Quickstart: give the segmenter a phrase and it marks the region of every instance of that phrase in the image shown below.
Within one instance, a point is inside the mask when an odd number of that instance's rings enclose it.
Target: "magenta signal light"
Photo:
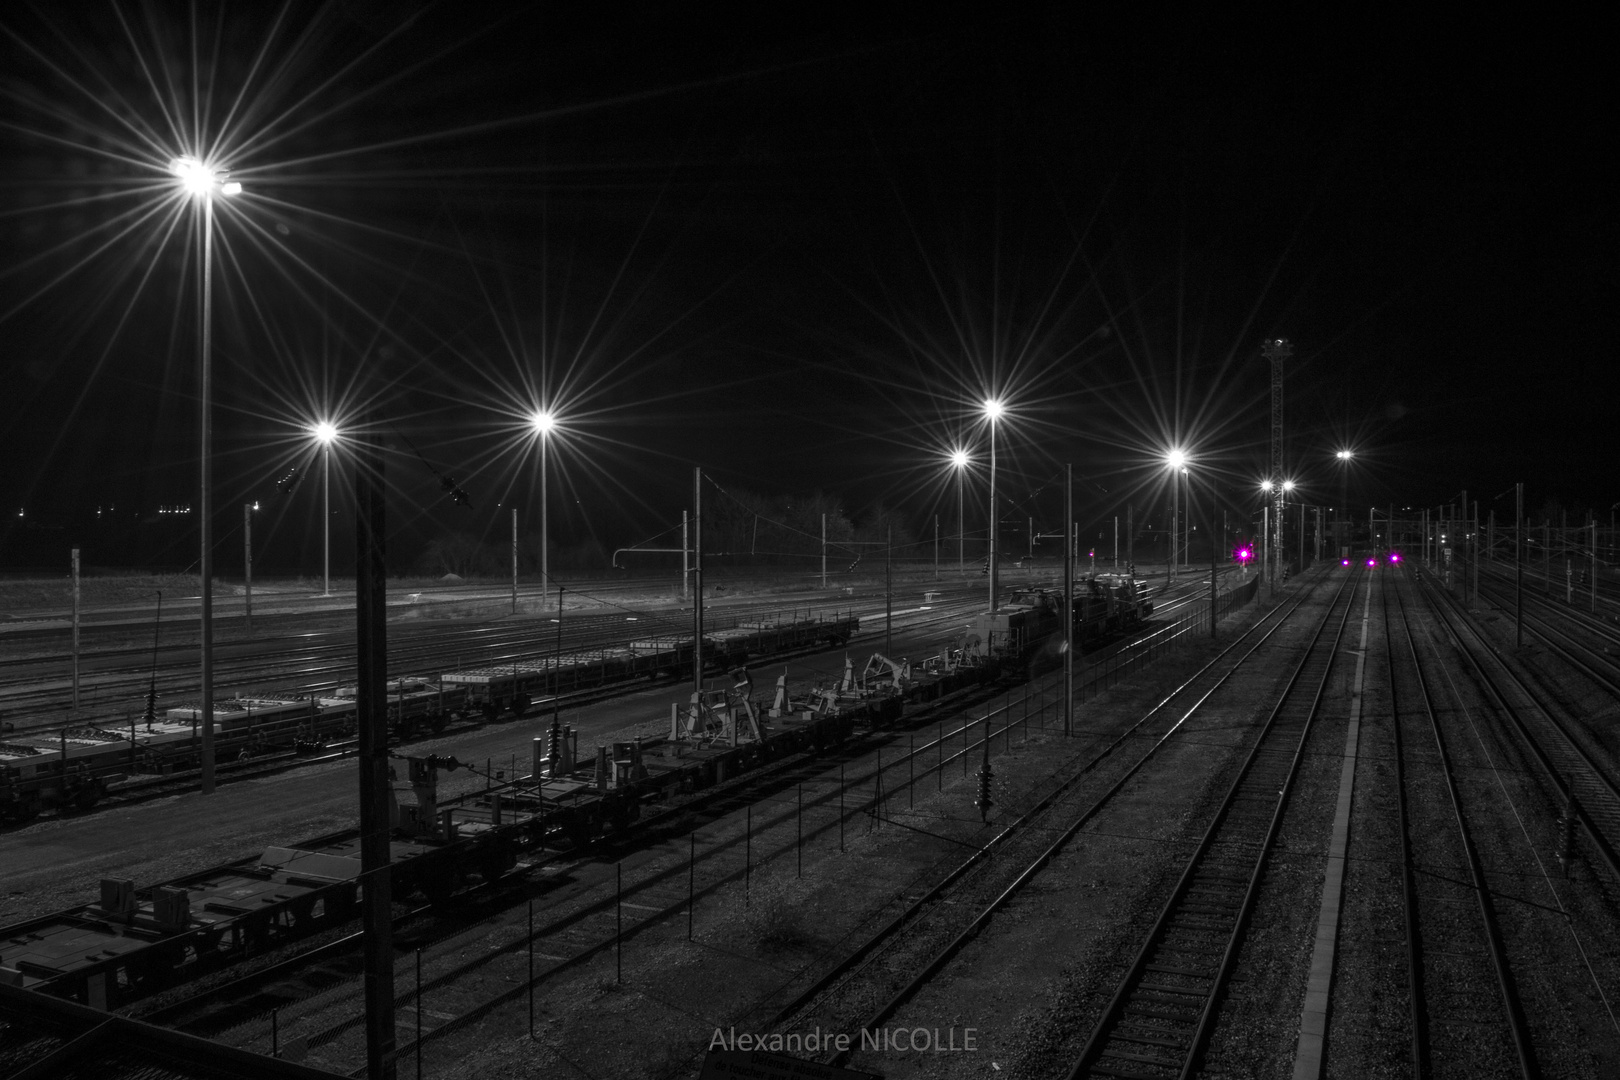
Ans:
[[[1399,563],[1401,560],[1401,555],[1397,552],[1391,552],[1389,556],[1390,563]]]
[[[1341,565],[1347,567],[1350,565],[1350,561],[1347,557],[1341,560]]]
[[[1368,567],[1376,567],[1376,560],[1373,558],[1368,558],[1367,563]]]

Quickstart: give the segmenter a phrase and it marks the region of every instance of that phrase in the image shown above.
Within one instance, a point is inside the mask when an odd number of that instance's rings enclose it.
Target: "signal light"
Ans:
[[[1401,555],[1397,552],[1391,552],[1389,556],[1389,561],[1392,563],[1399,563],[1401,560]]]
[[[1347,557],[1341,560],[1341,566],[1347,567],[1350,565],[1350,561]]]
[[[1376,566],[1376,559],[1372,558],[1368,558],[1367,563],[1368,567],[1371,568]]]

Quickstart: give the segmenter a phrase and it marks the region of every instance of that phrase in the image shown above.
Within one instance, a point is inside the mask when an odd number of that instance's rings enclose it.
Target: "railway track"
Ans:
[[[1397,753],[1405,746],[1400,729],[1412,726],[1410,761],[1397,761],[1402,800],[1404,857],[1402,878],[1413,1026],[1413,1060],[1417,1076],[1432,1075],[1437,1061],[1445,1072],[1466,1061],[1469,1076],[1512,1071],[1526,1080],[1542,1075],[1497,912],[1495,899],[1459,788],[1457,768],[1396,576],[1386,575],[1384,606]]]
[[[1596,863],[1605,867],[1611,880],[1620,883],[1620,784],[1616,781],[1614,763],[1602,749],[1591,744],[1580,722],[1544,700],[1486,638],[1447,592],[1425,585],[1425,589],[1444,628],[1487,700],[1522,742],[1547,789],[1557,801],[1568,802],[1570,818],[1578,823],[1594,849]]]
[[[1528,592],[1525,596],[1525,625],[1557,656],[1592,682],[1620,701],[1620,630],[1612,623],[1566,605]],[[1504,610],[1513,610],[1513,597],[1496,581],[1492,581],[1481,591]]]
[[[1204,1066],[1204,1057],[1299,766],[1344,634],[1359,574],[1345,576],[1228,790],[1145,939],[1067,1074],[1072,1078],[1095,1076],[1144,1078],[1192,1075]]]
[[[1069,767],[1026,811],[998,826],[994,834],[966,858],[956,862],[884,924],[768,1018],[753,1015],[746,1020],[750,1030],[791,1030],[874,1031],[882,1027],[1058,855],[1062,850],[1182,728],[1186,721],[1266,644],[1306,600],[1306,593],[1267,613],[1135,721],[1076,766]],[[850,1055],[839,1052],[826,1060],[841,1065]],[[1083,781],[1087,794],[1102,785],[1102,793],[1081,799]],[[1121,751],[1131,746],[1143,748],[1127,755]]]
[[[640,852],[620,891],[601,884],[558,910],[546,912],[541,926],[527,931],[513,913],[493,920],[505,928],[497,933],[484,927],[435,935],[424,956],[424,993],[454,997],[457,981],[495,956],[515,964],[537,942],[544,969],[524,982],[529,986],[560,975],[608,949],[619,937],[619,919],[628,907],[632,914],[627,936],[691,911],[693,874],[704,867],[705,885],[694,894],[699,901],[749,872],[748,866],[845,827],[850,819],[872,811],[879,790],[896,797],[910,786],[977,759],[988,741],[1009,736],[1010,727],[1056,720],[1057,702],[1046,699],[1062,677],[1057,672],[1041,681],[1035,712],[1009,722],[1009,707],[957,723],[944,723],[919,745],[914,733],[903,748],[892,745],[897,736],[871,735],[869,754],[841,757],[839,781],[813,774],[826,763],[798,761],[749,782],[761,790],[734,792],[703,816],[714,823],[699,859],[694,841],[690,850]],[[360,992],[357,985],[298,991],[295,969],[306,965],[294,958],[286,966],[241,982],[235,1000],[221,1002],[213,991],[186,1005],[166,1008],[160,1018],[252,1047],[275,1039],[274,1031],[305,1016],[335,1017],[315,1031],[306,1026],[308,1044],[340,1055],[354,1034]],[[454,1014],[463,1025],[502,1003],[461,1001]],[[334,962],[330,945],[308,962],[316,983],[328,978]],[[1160,638],[1195,633],[1201,624],[1196,617],[1155,632]],[[450,959],[476,937],[479,963],[459,963]],[[1154,647],[1162,656],[1169,644],[1162,640],[1155,645],[1127,642],[1122,648],[1148,656]],[[1117,665],[1094,664],[1091,670],[1096,680],[1117,678]],[[455,1027],[429,1023],[431,1041],[453,1033]],[[792,788],[805,793],[784,806],[780,794]],[[401,1009],[415,989],[400,982]],[[275,995],[262,992],[266,978],[281,987]],[[716,874],[706,870],[718,862],[732,868]],[[736,868],[738,847],[745,851],[743,868]],[[1001,692],[993,689],[976,696],[982,700]],[[653,848],[681,847],[678,839]],[[536,866],[528,874],[544,876],[544,868]],[[605,929],[611,909],[613,930]]]
[[[571,615],[558,622],[512,627],[394,631],[390,644],[389,670],[399,672],[470,667],[497,667],[525,659],[620,644],[639,636],[690,633],[690,619],[648,613],[637,617],[629,634],[625,616]],[[273,686],[279,692],[307,695],[332,690],[354,669],[352,632],[329,631],[222,645],[215,695],[248,694]],[[90,700],[75,723],[124,722],[143,709],[146,692],[155,685],[160,700],[172,699],[194,688],[196,651],[189,646],[170,649],[153,676],[150,650],[115,650],[82,658],[92,669],[82,680]],[[38,660],[16,661],[0,686],[0,707],[16,732],[57,729],[71,704],[71,682],[65,658],[57,658],[43,668]],[[978,599],[961,598],[934,605],[927,615],[914,611],[895,620],[898,629],[946,624],[973,609]],[[804,607],[772,600],[725,608],[711,626],[719,631],[748,618]],[[883,594],[846,597],[837,607],[869,619],[882,613]],[[817,612],[833,606],[809,605]]]

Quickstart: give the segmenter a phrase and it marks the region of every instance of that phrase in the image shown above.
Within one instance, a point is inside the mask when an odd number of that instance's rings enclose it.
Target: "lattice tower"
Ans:
[[[1284,428],[1283,414],[1284,400],[1284,361],[1291,357],[1291,345],[1286,339],[1278,338],[1266,341],[1263,353],[1271,362],[1271,445],[1270,478],[1273,504],[1271,526],[1271,548],[1274,555],[1272,572],[1274,581],[1279,578],[1282,561],[1282,528],[1285,504],[1283,450]]]

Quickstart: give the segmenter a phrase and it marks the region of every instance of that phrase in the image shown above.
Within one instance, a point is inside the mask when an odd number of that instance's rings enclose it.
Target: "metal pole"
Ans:
[[[252,623],[252,568],[251,523],[252,504],[244,504],[244,527],[245,615],[246,631],[249,636],[253,634]]]
[[[935,581],[939,580],[940,576],[939,561],[940,532],[939,515],[935,515],[934,545]]]
[[[682,563],[681,586],[681,599],[683,603],[687,600],[689,584],[688,578],[689,572],[689,533],[688,510],[682,509]]]
[[[1127,503],[1126,526],[1126,556],[1127,570],[1131,573],[1133,580],[1133,592],[1134,590],[1134,518],[1133,507],[1132,503]]]
[[[372,1080],[391,1080],[395,1075],[396,1044],[390,875],[390,787],[387,731],[385,586],[386,576],[384,466],[379,438],[369,431],[359,437],[356,457],[357,653],[357,713],[359,732],[359,792],[367,1074]]]
[[[1519,482],[1515,484],[1516,502],[1516,522],[1514,531],[1515,555],[1515,634],[1516,646],[1522,646],[1523,546],[1524,517],[1523,512],[1523,483]]]
[[[845,829],[844,822],[845,800],[845,765],[840,763],[839,815],[840,837],[839,849],[841,853],[845,851]]]
[[[1267,577],[1268,588],[1274,587],[1269,578],[1271,568],[1269,555],[1270,539],[1269,514],[1269,506],[1264,506],[1262,510],[1262,546],[1261,558],[1262,576]]]
[[[1217,546],[1214,539],[1214,516],[1216,508],[1216,490],[1212,478],[1209,484],[1209,499],[1210,513],[1208,521],[1211,535],[1210,620],[1210,634],[1212,638],[1217,637],[1218,601],[1217,568]]]
[[[211,441],[212,437],[211,393],[212,305],[213,206],[211,193],[204,197],[203,251],[200,313],[201,325],[200,364],[201,456],[200,503],[200,554],[199,565],[201,592],[200,626],[201,646],[200,686],[201,740],[199,760],[201,793],[213,794],[215,785],[214,766],[212,577],[211,485],[212,481]]]
[[[803,811],[803,786],[801,782],[797,787],[797,803],[796,826],[797,830],[796,851],[796,857],[797,865],[796,876],[802,878]]]
[[[1299,559],[1298,571],[1303,572],[1305,565],[1304,561],[1306,509],[1305,505],[1300,503],[1300,520],[1298,541]]]
[[[1064,619],[1064,652],[1063,671],[1064,693],[1064,735],[1071,736],[1073,729],[1073,665],[1074,643],[1074,550],[1075,534],[1072,497],[1072,463],[1065,465],[1065,526],[1064,595],[1063,615]],[[1117,561],[1117,521],[1116,517],[1116,565]]]
[[[993,416],[989,420],[989,463],[989,523],[987,554],[987,574],[989,586],[989,610],[993,612],[996,608],[997,583],[998,571],[996,563],[996,546],[997,520],[995,494],[996,451],[995,444],[996,423]]]
[[[1477,605],[1479,601],[1478,582],[1478,566],[1480,558],[1479,529],[1479,503],[1477,499],[1473,503],[1471,527],[1470,555],[1470,570],[1472,581],[1473,602]]]
[[[421,1080],[422,1074],[422,998],[421,961],[422,949],[418,948],[415,954],[415,1051],[417,1080]]]
[[[549,435],[543,431],[540,436],[541,524],[540,546],[542,586],[542,599],[541,610],[545,611],[549,595],[550,582],[549,569],[549,550],[548,451]]]
[[[965,466],[959,466],[957,470],[958,485],[958,501],[959,515],[958,536],[959,558],[959,575],[965,574],[965,511],[964,490]]]
[[[330,596],[330,451],[330,442],[323,443],[323,596]]]
[[[512,613],[516,615],[518,604],[518,556],[519,552],[518,523],[518,511],[514,507],[512,514],[511,562],[512,574]]]
[[[80,707],[80,676],[79,661],[80,639],[80,569],[81,549],[74,546],[71,550],[72,589],[72,708],[76,715]]]
[[[694,634],[693,657],[693,693],[701,693],[703,686],[703,610],[702,561],[702,495],[701,486],[702,476],[701,467],[694,467],[693,474],[694,522],[693,576],[694,590],[693,615]]]
[[[750,804],[746,807],[745,818],[745,907],[748,906],[751,888],[751,839],[752,835],[751,818],[752,805]]]
[[[534,1035],[534,957],[533,899],[528,901],[528,926],[527,931],[528,975],[527,990],[528,1012],[528,1032],[531,1039]]]
[[[691,941],[693,937],[693,929],[695,894],[695,832],[689,835],[689,863],[688,886],[688,940]]]
[[[886,657],[892,655],[892,525],[888,528],[885,567],[885,641],[884,652]]]
[[[821,588],[826,590],[827,584],[827,538],[826,515],[824,511],[821,515]]]
[[[616,968],[616,983],[622,983],[622,862],[615,864],[616,882],[615,911],[616,926],[614,947]]]

